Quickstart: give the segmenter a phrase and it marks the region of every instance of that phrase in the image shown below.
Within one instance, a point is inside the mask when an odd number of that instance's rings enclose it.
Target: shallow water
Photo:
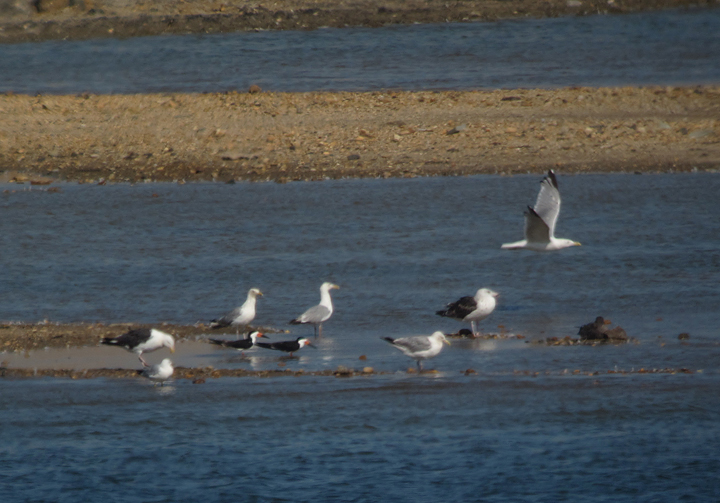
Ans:
[[[557,233],[583,242],[584,246],[546,255],[504,251],[499,246],[522,236],[522,208],[534,202],[541,176],[351,180],[285,184],[157,184],[98,186],[66,184],[58,194],[10,185],[0,186],[0,253],[2,319],[20,321],[130,321],[192,323],[216,317],[242,300],[251,285],[264,291],[256,323],[292,329],[289,339],[312,331],[284,323],[318,301],[318,284],[329,279],[342,287],[333,293],[336,309],[316,350],[304,349],[291,361],[257,349],[244,359],[196,340],[182,343],[173,359],[176,364],[256,369],[318,369],[369,366],[398,374],[345,379],[307,377],[218,379],[197,386],[184,379],[159,388],[141,380],[2,380],[0,407],[0,500],[5,501],[195,501],[209,498],[221,501],[448,501],[713,501],[720,495],[718,449],[719,393],[717,307],[720,303],[720,222],[716,217],[720,174],[559,176],[563,202]],[[577,327],[600,314],[623,326],[638,344],[601,347],[545,347],[520,341],[456,341],[426,365],[438,374],[409,375],[402,372],[413,363],[379,338],[462,328],[462,323],[437,317],[433,311],[482,285],[500,291],[499,306],[480,328],[523,334],[530,339],[577,334]],[[78,367],[138,367],[137,358],[115,348],[93,347],[76,352],[66,350],[0,355],[4,361],[22,357],[22,366],[42,366],[43,359],[59,358]],[[607,374],[608,370],[636,371],[642,368],[690,368],[693,374]],[[153,363],[169,355],[160,350],[147,356]],[[687,343],[676,339],[679,332],[691,333]]]
[[[620,378],[512,378],[382,377],[342,380],[329,378],[273,379],[223,379],[196,386],[186,381],[162,389],[136,381],[91,380],[86,382],[49,380],[3,382],[0,412],[2,431],[0,497],[5,501],[378,501],[589,501],[594,502],[715,501],[720,493],[718,481],[717,378],[690,376],[639,376]]]
[[[392,370],[406,361],[379,338],[457,330],[465,325],[433,314],[445,304],[486,286],[500,292],[499,307],[480,327],[487,332],[503,330],[530,338],[576,336],[578,327],[602,314],[644,343],[636,356],[633,349],[581,350],[562,354],[592,355],[576,363],[588,371],[648,365],[665,368],[663,346],[657,355],[649,351],[650,342],[679,344],[677,334],[688,331],[696,344],[718,344],[717,307],[720,303],[720,223],[716,217],[715,195],[720,191],[718,174],[559,176],[564,200],[556,234],[580,241],[584,246],[547,254],[501,250],[499,245],[522,237],[524,206],[535,201],[540,176],[435,178],[404,180],[351,180],[285,184],[158,184],[98,186],[64,184],[61,193],[21,190],[0,195],[0,241],[5,288],[0,292],[2,319],[10,321],[192,323],[214,319],[242,302],[249,287],[259,287],[266,295],[258,301],[257,324],[292,330],[288,335],[273,335],[273,340],[312,334],[312,328],[288,326],[288,321],[319,301],[318,285],[327,279],[342,286],[333,293],[336,311],[317,350],[305,349],[287,366],[314,369],[360,365],[359,356],[364,354],[373,367]],[[522,340],[499,343],[460,343],[446,352],[455,356],[436,360],[439,370],[481,366],[485,371],[501,373],[521,368],[526,345]],[[253,358],[237,363],[237,354],[203,345],[178,355],[179,364],[201,352],[204,359],[230,359],[226,365],[276,366],[275,353],[251,352]],[[529,369],[560,371],[572,363],[527,356]],[[704,349],[690,350],[695,358],[705,361]],[[684,367],[707,368],[706,364],[677,363]]]
[[[3,45],[0,51],[0,92],[69,94],[74,93],[212,92],[245,89],[256,83],[266,90],[287,91],[406,89],[544,88],[581,85],[594,86],[707,84],[720,82],[720,9],[694,9],[623,15],[514,20],[486,23],[461,23],[434,25],[396,26],[377,29],[356,28],[207,35],[143,37],[124,40],[107,39],[76,42],[60,41]]]

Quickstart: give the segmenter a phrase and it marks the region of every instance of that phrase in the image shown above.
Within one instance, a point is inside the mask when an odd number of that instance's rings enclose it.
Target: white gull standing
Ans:
[[[171,334],[154,329],[133,329],[115,338],[106,337],[101,340],[101,344],[116,346],[121,347],[136,354],[145,367],[147,364],[142,357],[142,353],[154,351],[163,347],[168,347],[173,353],[175,349],[175,341]]]
[[[332,289],[339,289],[339,286],[329,282],[324,282],[320,288],[321,299],[319,304],[307,310],[303,314],[289,322],[291,324],[312,324],[314,327],[314,333],[316,337],[322,336],[322,323],[328,320],[333,313],[333,306],[329,291]]]
[[[474,297],[466,296],[452,303],[448,304],[444,310],[437,311],[436,314],[442,316],[470,322],[473,336],[477,337],[479,334],[476,324],[486,318],[492,313],[496,306],[496,297],[500,294],[487,288],[481,288],[476,293]]]
[[[385,340],[411,358],[416,360],[419,371],[422,371],[422,360],[437,356],[441,352],[444,343],[450,345],[450,343],[442,332],[437,331],[429,336],[414,336],[394,339],[389,337],[384,337]]]
[[[248,292],[246,300],[243,304],[227,314],[218,320],[211,320],[210,327],[214,329],[222,328],[230,326],[236,327],[238,337],[240,328],[247,325],[256,317],[256,301],[258,296],[263,296],[262,292],[256,288],[251,288]]]
[[[161,385],[173,375],[174,368],[170,359],[166,358],[159,364],[148,366],[146,365],[142,372],[142,375],[154,381],[160,382]]]
[[[541,187],[534,208],[529,206],[525,214],[525,239],[517,242],[502,244],[501,249],[525,249],[535,251],[552,251],[574,246],[580,246],[580,243],[569,239],[554,237],[555,226],[560,210],[561,200],[556,177],[553,171],[549,170],[547,175],[541,182]]]

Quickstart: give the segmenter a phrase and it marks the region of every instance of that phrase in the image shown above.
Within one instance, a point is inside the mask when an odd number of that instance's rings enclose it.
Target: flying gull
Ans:
[[[394,339],[389,337],[382,338],[396,347],[406,355],[416,360],[419,371],[422,371],[422,360],[434,357],[439,354],[442,349],[444,343],[450,345],[450,343],[442,332],[438,331],[429,336],[414,336]]]
[[[241,305],[218,320],[211,320],[210,327],[214,329],[223,328],[230,326],[235,326],[239,337],[240,326],[246,326],[255,318],[256,312],[256,300],[258,296],[263,296],[262,292],[256,288],[251,288],[248,292],[246,301]]]
[[[310,346],[316,349],[316,347],[310,343],[308,339],[304,337],[298,337],[296,340],[267,343],[260,342],[256,343],[257,346],[269,349],[283,351],[289,353],[292,358],[293,353],[301,349],[305,346]]]
[[[175,349],[174,338],[170,334],[154,329],[133,329],[115,338],[106,337],[101,340],[102,344],[122,347],[127,350],[136,354],[142,363],[146,366],[148,365],[142,357],[142,353],[154,351],[163,347],[168,347],[173,353]]]
[[[557,180],[553,171],[549,170],[547,175],[541,182],[541,187],[534,208],[529,206],[525,214],[525,240],[503,244],[501,249],[526,249],[536,251],[552,251],[573,246],[580,246],[580,243],[569,239],[554,237],[555,226],[560,209],[561,201]]]
[[[254,345],[256,344],[258,338],[267,338],[265,335],[258,331],[253,331],[246,339],[242,339],[234,341],[223,340],[217,339],[209,339],[210,343],[214,344],[231,349],[235,349],[244,353],[244,350],[250,349]]]
[[[320,289],[321,299],[319,305],[313,307],[304,312],[303,314],[289,322],[291,324],[313,324],[315,337],[322,336],[322,323],[329,319],[333,312],[333,306],[329,291],[332,289],[340,289],[336,284],[326,282],[321,285]]]
[[[496,307],[496,298],[499,294],[492,290],[485,288],[481,288],[476,293],[474,297],[466,296],[461,298],[455,302],[448,304],[444,310],[437,311],[436,314],[442,316],[470,322],[473,336],[477,337],[479,334],[476,324],[490,315]]]
[[[160,364],[145,367],[142,372],[142,375],[154,381],[160,382],[161,385],[172,376],[174,369],[171,360],[165,357]]]

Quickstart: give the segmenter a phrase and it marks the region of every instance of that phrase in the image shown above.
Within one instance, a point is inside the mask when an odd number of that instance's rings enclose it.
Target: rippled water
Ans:
[[[0,186],[1,316],[4,320],[192,322],[214,318],[241,300],[250,285],[263,289],[256,322],[279,327],[318,300],[318,284],[329,279],[342,287],[334,293],[336,311],[317,350],[304,349],[296,360],[280,361],[275,354],[257,350],[244,360],[194,341],[172,358],[181,366],[201,360],[219,367],[321,369],[342,365],[401,371],[413,364],[379,337],[457,330],[462,324],[433,315],[445,303],[487,285],[501,293],[499,308],[480,327],[486,330],[506,329],[533,338],[574,335],[579,325],[602,315],[623,326],[639,343],[612,347],[544,347],[523,341],[456,341],[427,365],[440,371],[432,376],[399,374],[348,379],[323,378],[219,379],[198,386],[183,380],[161,388],[139,380],[66,381],[46,379],[0,382],[0,410],[0,498],[4,501],[79,500],[218,501],[442,501],[711,501],[717,499],[719,393],[720,222],[716,215],[719,174],[559,176],[563,202],[557,234],[581,241],[584,246],[546,255],[499,250],[500,244],[521,237],[523,206],[534,203],[540,176],[349,180],[286,184],[222,184],[62,185],[60,194],[8,185]],[[606,371],[686,367],[694,374],[610,374]],[[135,369],[137,359],[114,348],[90,348],[110,354]],[[292,337],[310,332],[306,327],[292,327]],[[26,367],[46,351],[24,357]],[[689,342],[677,341],[679,332],[690,332]],[[147,356],[155,362],[168,355],[158,352]]]
[[[60,41],[3,45],[0,50],[0,92],[33,93],[72,93],[205,92],[246,89],[253,83],[271,91],[368,90],[394,88],[413,90],[524,87],[651,85],[719,83],[720,79],[720,9],[698,9],[694,10],[653,12],[619,16],[594,16],[579,18],[508,20],[490,23],[465,23],[387,27],[379,29],[361,28],[136,38],[124,40],[105,39],[76,42]]]

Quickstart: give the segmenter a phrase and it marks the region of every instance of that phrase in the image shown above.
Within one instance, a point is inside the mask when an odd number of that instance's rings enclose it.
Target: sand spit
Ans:
[[[263,93],[236,92],[201,94],[176,94],[40,96],[0,95],[0,181],[41,184],[61,180],[89,183],[158,181],[272,181],[281,182],[362,177],[381,178],[449,175],[539,173],[551,167],[563,173],[604,172],[656,172],[718,170],[720,163],[720,86],[644,87],[474,91]]]

